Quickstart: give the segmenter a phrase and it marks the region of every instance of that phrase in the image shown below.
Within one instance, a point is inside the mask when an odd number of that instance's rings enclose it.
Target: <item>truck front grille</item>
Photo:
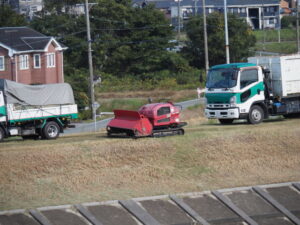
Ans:
[[[218,109],[230,108],[230,104],[207,104],[207,108],[214,108],[212,109],[220,108]]]

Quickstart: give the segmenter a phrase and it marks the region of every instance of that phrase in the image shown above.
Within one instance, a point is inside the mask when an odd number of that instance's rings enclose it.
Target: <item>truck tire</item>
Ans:
[[[0,127],[0,141],[1,143],[4,139],[5,134],[3,129]]]
[[[259,106],[257,105],[255,105],[251,107],[248,117],[248,123],[253,124],[258,124],[262,122],[264,118],[264,113],[263,109]]]
[[[232,124],[234,120],[235,119],[219,119],[219,121],[220,123],[225,125],[228,124]]]
[[[60,127],[59,126],[56,122],[52,121],[49,122],[48,121],[42,130],[42,137],[45,139],[56,139],[59,135],[60,131]]]

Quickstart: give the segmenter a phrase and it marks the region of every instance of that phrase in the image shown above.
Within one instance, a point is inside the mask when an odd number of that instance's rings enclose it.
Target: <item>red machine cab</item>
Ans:
[[[111,120],[107,127],[107,133],[108,135],[124,133],[129,136],[139,137],[140,136],[159,136],[179,134],[184,134],[182,127],[186,125],[186,123],[180,121],[179,117],[181,110],[181,106],[177,106],[169,102],[167,103],[157,103],[147,104],[141,107],[138,111],[118,110],[114,110],[115,118]]]

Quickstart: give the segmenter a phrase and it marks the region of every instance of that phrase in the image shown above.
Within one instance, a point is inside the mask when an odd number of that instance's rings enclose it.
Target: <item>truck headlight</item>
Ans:
[[[230,98],[230,106],[232,107],[236,107],[236,96],[234,96]]]

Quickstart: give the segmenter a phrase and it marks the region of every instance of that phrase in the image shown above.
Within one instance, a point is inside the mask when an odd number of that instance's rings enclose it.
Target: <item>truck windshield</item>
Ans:
[[[206,86],[208,88],[231,88],[237,85],[237,70],[231,68],[227,68],[225,69],[217,69],[209,70],[207,79]]]

